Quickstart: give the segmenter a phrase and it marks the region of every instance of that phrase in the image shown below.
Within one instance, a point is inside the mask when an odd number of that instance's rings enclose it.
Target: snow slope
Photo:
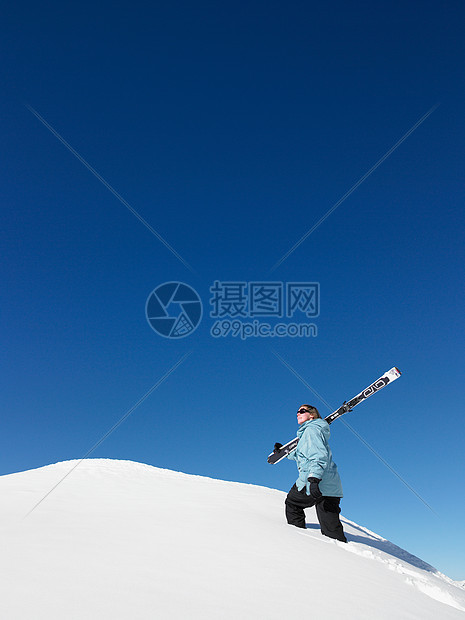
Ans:
[[[22,518],[77,462],[65,462],[0,478],[0,535],[2,543],[0,558],[0,617],[10,620],[181,619],[239,618],[276,619],[286,617],[319,617],[330,619],[465,620],[465,589],[417,558],[364,528],[343,518],[349,544],[343,544],[321,536],[313,509],[308,511],[306,531],[286,525],[283,512],[283,491],[183,474],[128,461],[89,459],[81,463],[27,518]]]

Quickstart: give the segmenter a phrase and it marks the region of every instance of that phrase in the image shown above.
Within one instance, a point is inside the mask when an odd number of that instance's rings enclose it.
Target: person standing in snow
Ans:
[[[285,511],[288,524],[305,529],[305,516],[304,509],[316,505],[316,512],[322,534],[329,537],[343,542],[347,542],[339,516],[340,512],[340,500],[343,495],[341,482],[336,465],[332,459],[332,454],[328,442],[330,432],[328,423],[322,419],[317,409],[311,405],[305,404],[298,409],[297,416],[299,427],[297,435],[299,439],[296,449],[286,457],[295,460],[299,471],[299,477],[289,492],[285,501]],[[277,443],[274,448],[281,447]]]

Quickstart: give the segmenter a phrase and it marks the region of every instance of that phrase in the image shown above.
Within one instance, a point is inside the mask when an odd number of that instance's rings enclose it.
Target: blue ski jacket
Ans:
[[[336,497],[343,497],[342,485],[336,465],[332,459],[332,454],[328,442],[330,434],[329,425],[325,420],[318,418],[303,423],[299,428],[297,434],[299,441],[295,450],[286,457],[296,461],[299,472],[299,476],[296,481],[296,485],[299,491],[306,487],[306,491],[309,496],[309,486],[308,477],[314,477],[320,479],[319,487],[323,496]]]

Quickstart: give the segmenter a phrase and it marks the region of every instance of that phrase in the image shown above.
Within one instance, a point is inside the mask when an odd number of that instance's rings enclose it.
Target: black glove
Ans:
[[[319,488],[319,482],[322,480],[314,477],[309,477],[308,480],[310,482],[310,486],[309,490],[310,492],[310,496],[314,499],[318,501],[319,500],[323,497],[321,492]]]
[[[277,442],[277,443],[274,444],[274,448],[273,452],[275,453],[279,451],[282,447],[283,444]]]

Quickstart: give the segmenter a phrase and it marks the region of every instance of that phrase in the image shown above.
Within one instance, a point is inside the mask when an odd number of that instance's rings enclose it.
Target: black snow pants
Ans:
[[[343,542],[347,542],[339,516],[340,512],[340,498],[323,496],[318,501],[312,497],[307,495],[305,487],[299,492],[295,483],[286,497],[285,504],[287,523],[305,529],[305,516],[304,509],[316,505],[316,511],[322,534],[329,537]]]

